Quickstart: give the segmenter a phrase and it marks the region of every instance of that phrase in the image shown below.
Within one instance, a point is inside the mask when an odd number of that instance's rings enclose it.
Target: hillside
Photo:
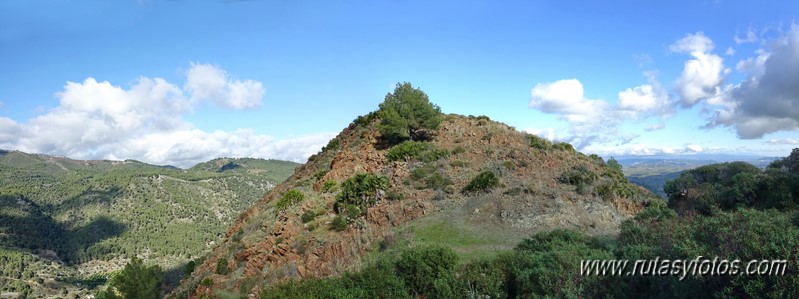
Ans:
[[[565,143],[553,143],[482,116],[443,115],[436,130],[422,130],[420,141],[391,142],[381,133],[387,113],[382,110],[358,118],[290,177],[247,210],[227,229],[224,242],[217,246],[172,295],[178,298],[200,296],[258,296],[269,285],[292,279],[333,276],[357,270],[379,256],[410,246],[437,245],[451,248],[465,261],[490,257],[513,249],[520,241],[534,233],[561,228],[575,229],[594,235],[612,235],[618,233],[620,223],[643,209],[655,196],[642,188],[628,183],[619,169],[608,167],[600,157],[583,155]],[[386,99],[404,94],[396,91]]]
[[[104,275],[123,266],[130,256],[141,255],[169,269],[179,269],[187,260],[200,256],[219,240],[220,234],[233,218],[292,172],[298,164],[292,162],[252,159],[216,159],[185,170],[177,168],[151,165],[136,161],[88,161],[11,151],[0,151],[0,258],[9,262],[0,269],[0,285],[4,285],[4,291],[19,291],[28,285],[37,295],[67,289],[71,293],[105,282]],[[7,267],[17,260],[22,266]]]

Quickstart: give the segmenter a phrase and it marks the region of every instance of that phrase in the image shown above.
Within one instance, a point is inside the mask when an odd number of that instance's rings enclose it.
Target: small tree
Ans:
[[[164,277],[163,271],[159,265],[145,266],[142,260],[134,256],[119,274],[113,277],[110,282],[107,289],[98,294],[98,298],[160,298],[160,291],[159,287]]]
[[[428,97],[424,92],[417,88],[413,88],[410,83],[405,82],[401,84],[397,84],[394,92],[386,95],[384,102],[380,104],[379,115],[381,119],[380,132],[384,137],[394,143],[409,139],[411,140],[418,139],[418,132],[425,129],[437,129],[441,121],[441,113],[440,109],[437,105],[430,103]]]
[[[607,162],[607,166],[614,170],[619,171],[617,172],[622,172],[622,166],[614,157],[610,157]]]

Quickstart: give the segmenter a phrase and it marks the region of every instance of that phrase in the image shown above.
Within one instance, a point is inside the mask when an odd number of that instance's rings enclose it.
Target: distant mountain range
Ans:
[[[740,161],[746,162],[761,168],[765,168],[770,163],[775,160],[780,159],[780,157],[771,157],[751,155],[716,154],[698,153],[700,154],[682,155],[662,155],[640,156],[624,156],[614,157],[623,167],[623,171],[626,177],[632,182],[642,186],[662,197],[666,197],[663,187],[667,181],[677,178],[681,172],[705,165],[727,162]]]
[[[168,269],[178,269],[189,259],[200,256],[221,239],[221,233],[237,215],[290,175],[298,165],[292,162],[244,158],[240,159],[222,158],[201,163],[189,169],[152,165],[133,160],[119,161],[75,160],[67,158],[2,150],[0,154],[0,262],[0,283],[4,291],[30,289],[36,294],[49,295],[57,289],[62,297],[62,290],[84,298],[92,284],[102,283],[106,274],[123,266],[127,257],[142,255]]]

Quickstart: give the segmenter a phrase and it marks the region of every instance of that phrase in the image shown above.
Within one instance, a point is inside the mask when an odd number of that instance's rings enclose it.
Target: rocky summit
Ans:
[[[440,115],[440,122],[432,129],[421,129],[409,133],[403,142],[387,139],[385,102],[380,110],[358,118],[300,167],[286,180],[241,214],[226,231],[225,238],[181,284],[171,295],[179,298],[211,296],[220,292],[232,292],[257,298],[267,285],[295,279],[334,276],[357,270],[374,254],[396,247],[430,243],[449,246],[466,259],[488,256],[511,249],[521,241],[535,233],[560,228],[579,230],[591,235],[613,235],[618,233],[620,223],[642,210],[655,196],[650,192],[627,181],[619,168],[612,167],[596,155],[583,155],[567,143],[551,142],[482,116]]]

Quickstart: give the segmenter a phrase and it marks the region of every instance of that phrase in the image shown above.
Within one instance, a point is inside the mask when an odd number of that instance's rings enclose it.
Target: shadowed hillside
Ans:
[[[254,159],[218,159],[199,164],[189,170],[151,165],[136,161],[87,161],[12,151],[1,151],[0,157],[0,260],[21,261],[20,255],[31,261],[29,265],[4,272],[0,268],[0,284],[7,287],[1,291],[32,290],[34,295],[64,290],[85,294],[93,285],[101,284],[109,273],[120,268],[132,256],[141,255],[168,268],[180,268],[189,259],[200,256],[218,241],[224,228],[232,222],[235,216],[288,176],[298,164],[290,162]],[[41,284],[32,278],[42,278]]]

